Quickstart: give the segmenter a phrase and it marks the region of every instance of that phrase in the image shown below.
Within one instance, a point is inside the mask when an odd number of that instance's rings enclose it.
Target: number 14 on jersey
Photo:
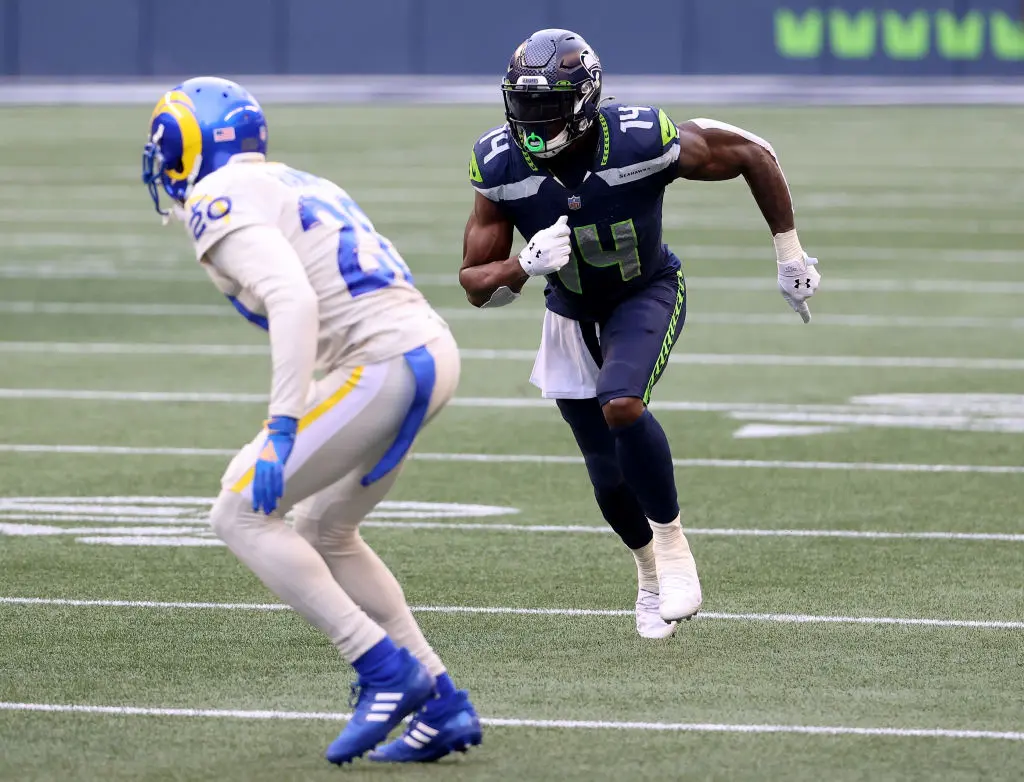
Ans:
[[[636,230],[632,219],[611,224],[609,228],[613,244],[613,249],[605,249],[599,237],[597,225],[577,226],[574,231],[578,253],[574,250],[569,262],[558,273],[560,279],[567,289],[577,294],[583,294],[579,266],[580,262],[599,268],[618,266],[622,281],[626,282],[640,276],[641,271]]]

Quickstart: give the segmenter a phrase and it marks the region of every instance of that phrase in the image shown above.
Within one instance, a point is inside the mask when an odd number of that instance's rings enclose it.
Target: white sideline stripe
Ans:
[[[179,304],[138,304],[73,302],[0,301],[0,314],[17,315],[82,315],[144,317],[214,317],[237,318],[235,310],[227,305]],[[899,328],[953,328],[1024,329],[1024,318],[1011,318],[956,316],[886,316],[824,313],[814,315],[817,326]],[[691,313],[687,319],[687,325],[792,325],[793,316],[785,314],[757,314],[733,312]],[[436,309],[446,320],[455,321],[467,320],[484,322],[493,320],[542,321],[543,309],[505,308],[482,313],[472,308],[442,308]]]
[[[794,355],[758,354],[677,353],[670,356],[669,363],[693,365],[741,366],[867,367],[903,369],[951,369],[981,371],[991,370],[1024,371],[1024,359],[994,358]],[[237,357],[241,358],[269,354],[269,349],[266,345],[246,344],[98,343],[85,342],[0,342],[0,352],[37,354],[174,355]],[[463,360],[518,361],[535,361],[536,349],[462,349],[459,354]]]
[[[913,738],[983,739],[1015,741],[1024,741],[1024,732],[953,729],[747,724],[632,722],[573,720],[547,720],[485,717],[480,720],[483,725],[494,727],[518,727],[571,730],[624,730],[703,733],[796,734],[837,736],[842,735]],[[91,714],[119,716],[144,716],[299,721],[345,721],[351,718],[350,713],[144,707],[0,702],[0,711]]]
[[[917,464],[909,463],[843,462],[772,460],[686,459],[674,459],[674,466],[685,468],[792,469],[818,470],[932,473],[1024,474],[1024,466],[1018,465]],[[237,449],[106,446],[89,445],[7,444],[0,443],[0,453],[43,453],[97,455],[155,455],[229,457],[237,454]],[[583,457],[550,455],[450,453],[414,452],[409,458],[420,461],[508,464],[512,463],[582,465]],[[4,398],[3,389],[0,389],[0,398]]]
[[[699,620],[770,622],[794,624],[852,624],[918,626],[1024,630],[1024,621],[966,620],[918,618],[829,616],[799,614],[702,612],[694,617]],[[288,605],[276,603],[232,603],[99,600],[46,598],[0,597],[0,604],[37,606],[204,610],[250,611],[259,612],[292,610]],[[613,609],[536,608],[466,606],[411,606],[412,611],[419,613],[584,617],[588,616],[611,617],[632,617],[635,611]]]

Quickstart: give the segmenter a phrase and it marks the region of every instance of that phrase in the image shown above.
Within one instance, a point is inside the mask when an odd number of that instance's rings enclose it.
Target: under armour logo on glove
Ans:
[[[553,225],[538,232],[534,235],[519,256],[519,264],[529,276],[540,276],[557,272],[568,263],[571,253],[570,230],[567,224],[567,216],[563,215]]]
[[[802,319],[806,323],[810,321],[811,315],[806,300],[813,296],[819,285],[820,275],[814,267],[817,263],[817,259],[809,257],[805,253],[802,261],[792,261],[778,265],[778,286],[781,293],[787,302]]]

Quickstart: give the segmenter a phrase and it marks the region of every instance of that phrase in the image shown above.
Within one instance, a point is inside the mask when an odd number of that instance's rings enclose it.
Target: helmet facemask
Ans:
[[[503,85],[503,92],[507,119],[514,132],[517,143],[526,151],[539,158],[549,158],[572,143],[585,129],[578,126],[576,92],[571,86],[525,85]]]

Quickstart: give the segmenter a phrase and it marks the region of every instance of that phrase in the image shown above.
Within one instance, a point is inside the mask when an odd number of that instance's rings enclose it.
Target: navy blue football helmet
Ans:
[[[597,117],[602,85],[602,72],[599,58],[582,37],[571,31],[562,29],[545,29],[534,33],[517,48],[511,59],[502,86],[506,116],[517,144],[531,155],[541,158],[552,157],[584,134]]]

